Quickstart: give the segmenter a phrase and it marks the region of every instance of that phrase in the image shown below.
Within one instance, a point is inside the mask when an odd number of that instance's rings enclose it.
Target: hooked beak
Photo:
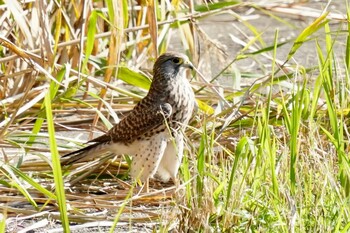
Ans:
[[[185,60],[183,63],[183,66],[187,68],[190,68],[192,71],[194,68],[192,64],[189,60]]]

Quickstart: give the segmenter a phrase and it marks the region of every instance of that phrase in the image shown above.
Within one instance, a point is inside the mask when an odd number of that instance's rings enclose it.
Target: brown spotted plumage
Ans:
[[[110,152],[116,154],[127,154],[132,156],[131,175],[134,179],[139,178],[144,182],[148,182],[149,178],[156,174],[161,180],[166,181],[172,178],[174,182],[182,159],[184,146],[182,130],[188,123],[191,117],[196,104],[193,91],[186,77],[186,68],[193,68],[186,55],[172,52],[163,54],[158,58],[154,66],[154,75],[149,92],[146,97],[139,102],[130,113],[116,125],[107,133],[90,141],[91,145],[63,156],[62,165],[67,165],[92,156],[97,157],[100,153]]]

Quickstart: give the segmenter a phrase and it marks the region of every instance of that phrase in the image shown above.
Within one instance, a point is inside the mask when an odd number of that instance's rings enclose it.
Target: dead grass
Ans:
[[[4,229],[19,218],[28,219],[49,219],[54,222],[61,221],[65,232],[71,223],[106,223],[112,232],[122,222],[131,225],[152,223],[151,228],[160,232],[195,232],[199,231],[238,232],[256,231],[271,232],[313,232],[346,231],[350,227],[348,201],[350,173],[348,158],[348,86],[349,48],[343,37],[349,42],[349,30],[345,24],[346,12],[323,12],[331,9],[332,0],[312,9],[302,4],[271,4],[224,2],[194,5],[183,2],[157,2],[141,5],[125,1],[82,1],[70,1],[60,4],[53,1],[6,1],[0,5],[0,158],[0,207],[2,214],[0,229]],[[187,147],[180,174],[181,186],[153,182],[150,194],[140,193],[140,189],[128,179],[128,157],[110,158],[101,156],[98,160],[77,164],[63,171],[64,191],[59,191],[59,175],[52,146],[53,139],[60,154],[76,149],[93,136],[105,131],[131,110],[135,103],[144,96],[150,84],[151,69],[155,56],[171,48],[186,52],[199,69],[192,82],[200,108],[187,130]],[[274,36],[265,41],[265,30],[253,25],[250,20],[266,16],[285,27],[298,29],[298,33],[283,41],[276,29]],[[215,41],[205,27],[206,19],[212,15],[227,16],[234,24],[227,31],[229,41]],[[316,48],[313,57],[316,62],[311,65],[298,63],[298,54],[304,54],[305,44]],[[291,19],[301,17],[309,22],[301,27]],[[238,49],[234,52],[224,46],[225,42]],[[49,222],[42,222],[36,229],[48,226]],[[51,129],[50,116],[53,120],[55,132]],[[210,24],[225,24],[224,20]],[[69,218],[69,222],[63,218],[64,213]],[[63,204],[66,208],[66,213],[61,209]]]

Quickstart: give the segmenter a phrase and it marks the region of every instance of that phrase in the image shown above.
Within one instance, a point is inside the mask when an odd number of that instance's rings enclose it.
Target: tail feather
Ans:
[[[64,166],[72,164],[80,160],[86,160],[90,158],[96,154],[93,152],[98,152],[98,154],[104,153],[106,150],[102,148],[105,146],[106,142],[99,142],[94,144],[93,144],[83,148],[64,155],[61,158],[61,165]]]

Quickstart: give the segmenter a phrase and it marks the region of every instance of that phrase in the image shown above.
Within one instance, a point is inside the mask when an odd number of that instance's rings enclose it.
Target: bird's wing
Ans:
[[[90,141],[90,142],[101,143],[108,141],[119,142],[131,143],[139,137],[163,124],[165,120],[169,118],[172,113],[172,109],[171,105],[167,103],[156,105],[151,104],[145,108],[145,105],[138,104],[129,115],[124,118],[107,133]]]
[[[172,112],[172,108],[170,104],[166,103],[165,104],[151,105],[146,108],[138,104],[129,115],[126,116],[120,123],[116,125],[107,133],[88,142],[93,144],[81,149],[67,154],[62,156],[63,160],[61,162],[62,165],[67,165],[86,157],[90,154],[100,153],[104,152],[104,153],[108,152],[103,150],[103,145],[107,144],[110,142],[118,142],[131,143],[139,137],[153,129],[154,129],[163,124],[166,119],[168,119]]]

